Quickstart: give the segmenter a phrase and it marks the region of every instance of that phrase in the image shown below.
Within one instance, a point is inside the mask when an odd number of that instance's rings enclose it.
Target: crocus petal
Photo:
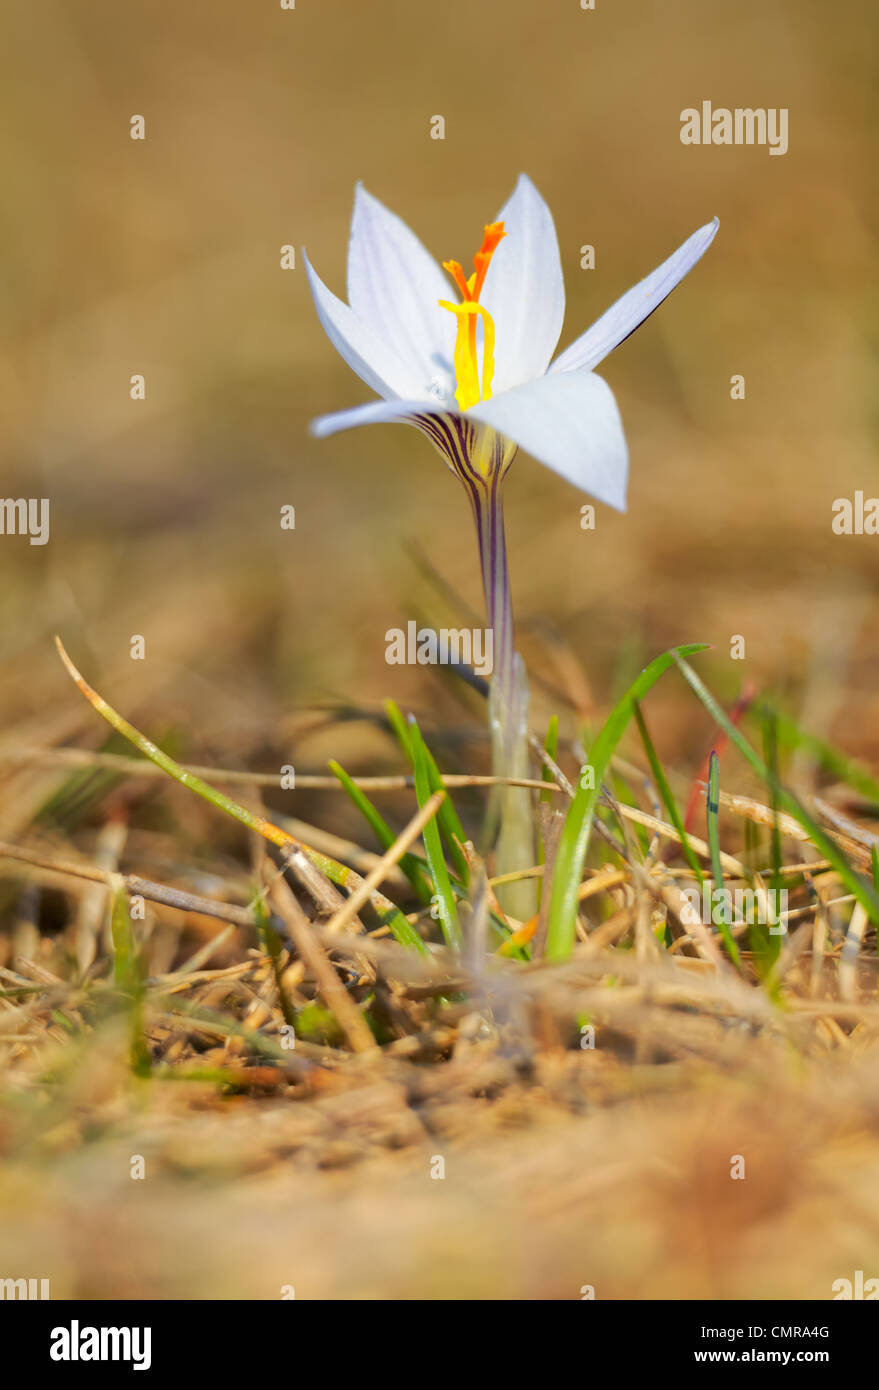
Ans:
[[[621,420],[612,392],[605,381],[588,370],[547,376],[473,406],[464,418],[478,420],[501,433],[582,490],[620,511],[625,510],[628,453]]]
[[[348,298],[353,310],[390,348],[407,361],[418,374],[420,394],[448,393],[453,387],[451,362],[455,338],[454,316],[439,307],[439,299],[448,299],[451,286],[440,266],[405,223],[359,185],[356,189],[348,256]]]
[[[549,208],[529,178],[521,174],[513,194],[495,219],[505,223],[505,235],[493,255],[479,299],[494,321],[496,336],[494,391],[500,393],[544,374],[558,342],[564,316],[564,287],[557,237]]]
[[[715,218],[692,235],[660,266],[625,294],[578,339],[563,352],[550,368],[552,373],[593,368],[637,328],[662,302],[693,267],[711,244],[719,225],[719,219]]]
[[[398,422],[410,423],[417,415],[449,413],[440,407],[427,404],[421,399],[400,400],[373,401],[359,406],[318,417],[311,422],[309,427],[311,434],[321,438],[346,430],[368,424]]]
[[[372,389],[385,398],[416,394],[419,388],[420,376],[379,337],[346,305],[329,291],[304,255],[306,272],[320,321],[330,341],[346,362]]]

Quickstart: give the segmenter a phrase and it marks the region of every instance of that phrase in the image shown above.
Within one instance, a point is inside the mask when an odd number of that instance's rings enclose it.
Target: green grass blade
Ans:
[[[681,847],[683,854],[698,880],[701,886],[705,881],[700,861],[691,846],[680,812],[661,764],[639,704],[635,702],[633,711],[654,781],[666,811],[675,829],[681,838]]]
[[[579,888],[597,802],[601,794],[601,784],[611,757],[633,714],[635,706],[681,654],[688,655],[705,650],[707,644],[692,644],[663,653],[642,672],[610,714],[590,750],[590,765],[593,770],[594,787],[579,786],[570,805],[561,837],[553,875],[547,938],[547,957],[554,960],[565,959],[570,955],[575,938]]]
[[[422,837],[434,886],[434,900],[439,921],[448,945],[457,952],[461,951],[462,940],[455,899],[444,855],[437,817],[433,817],[425,826]],[[416,791],[419,807],[423,806],[434,790],[430,780],[427,753],[415,717],[409,716],[409,732],[413,756]]]
[[[741,971],[742,963],[737,944],[730,929],[730,915],[727,911],[719,836],[719,757],[713,749],[710,754],[708,791],[706,804],[707,837],[710,851],[714,889],[719,905],[719,916],[712,909],[712,921],[719,928],[728,952],[735,964]]]
[[[771,711],[766,708],[763,712],[763,736],[764,758],[770,774],[770,804],[773,814],[771,838],[772,885],[775,890],[782,886],[781,868],[782,864],[782,842],[778,819],[779,801],[777,788],[780,782],[776,723]]]
[[[412,765],[413,759],[410,736],[406,721],[395,701],[387,699],[384,704],[386,716],[393,732],[397,739],[408,762]]]
[[[837,845],[824,831],[792,792],[775,781],[779,807],[794,817],[809,835],[814,845],[836,870],[849,890],[862,905],[874,924],[879,925],[879,892],[858,875]],[[768,786],[774,785],[771,771],[732,722],[701,680],[679,653],[673,658],[692,689],[719,726],[724,730],[746,760]]]
[[[461,847],[466,843],[467,837],[432,753],[421,737],[421,746],[425,757],[428,780],[431,792],[445,790],[447,794],[437,816],[439,829],[458,877],[467,889],[470,881],[470,869]],[[387,717],[411,766],[415,769],[415,756],[411,728],[403,718],[398,706],[392,700],[386,700],[385,707]]]
[[[544,743],[545,752],[557,763],[558,754],[558,717],[554,715],[550,718]],[[539,793],[538,798],[538,803],[552,809],[554,801],[553,793],[548,789]],[[541,780],[545,783],[554,786],[556,781],[548,766],[544,763],[541,768]],[[537,842],[538,864],[545,865],[545,852],[542,833],[537,835]],[[537,885],[537,899],[539,907],[542,900],[544,884],[541,878]]]
[[[858,762],[842,753],[820,737],[802,729],[795,719],[771,706],[779,743],[785,747],[795,749],[802,748],[813,755],[821,768],[877,804],[879,804],[879,782]]]
[[[313,848],[280,828],[264,817],[246,808],[183,767],[132,725],[100,696],[83,677],[69,657],[57,635],[55,641],[62,662],[78,688],[92,706],[114,729],[171,778],[273,844],[285,850],[299,848],[332,883],[351,891],[364,881],[355,871]],[[426,947],[395,904],[375,889],[369,897],[373,908],[382,923],[389,926],[398,940],[424,952]]]
[[[398,837],[363,791],[352,779],[336,760],[331,760],[327,764],[372,830],[384,850],[390,849]],[[405,875],[419,899],[425,904],[431,901],[431,888],[418,859],[410,853],[406,853],[398,861],[400,869]]]
[[[385,703],[385,710],[389,723],[399,742],[408,762],[414,766],[409,729],[401,712],[395,702],[389,699]],[[506,943],[512,934],[509,927],[493,910],[490,914],[490,924],[502,943]],[[461,897],[467,897],[469,882],[469,865],[466,865],[467,873],[466,880],[456,873],[451,875],[453,886]],[[439,816],[441,830],[443,827],[442,816],[448,807],[454,817],[455,813],[448,794],[440,810]],[[512,953],[523,959],[527,959],[527,952],[518,949]],[[441,775],[437,772],[439,781],[434,790],[445,789],[443,785]],[[428,757],[428,767],[436,766],[429,752],[425,747]],[[424,863],[419,856],[413,856],[417,862],[424,873]],[[463,829],[458,821],[461,843],[465,842]],[[446,818],[446,825],[450,826],[455,823]],[[454,852],[450,847],[450,856]]]
[[[546,752],[554,762],[558,762],[558,737],[559,723],[557,715],[552,715],[549,721],[544,746]],[[551,807],[555,804],[553,793],[548,790],[539,792],[538,801]],[[553,786],[555,785],[555,780],[550,768],[543,764],[541,768],[541,780]]]

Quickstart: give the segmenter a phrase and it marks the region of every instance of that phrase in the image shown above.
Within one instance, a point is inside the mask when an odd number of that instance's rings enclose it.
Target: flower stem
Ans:
[[[493,636],[493,669],[489,705],[494,776],[509,778],[528,777],[528,686],[524,663],[515,649],[512,603],[506,546],[503,504],[503,471],[499,470],[488,477],[483,487],[470,490],[478,538],[487,616]],[[497,873],[504,874],[528,867],[535,861],[530,792],[526,788],[508,786],[498,790],[497,808],[500,824],[497,846]],[[503,887],[498,895],[503,908],[524,922],[536,911],[536,892],[534,883],[526,880]]]

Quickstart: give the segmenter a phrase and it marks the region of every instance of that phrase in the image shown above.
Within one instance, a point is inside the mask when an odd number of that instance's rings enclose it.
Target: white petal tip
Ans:
[[[719,217],[714,216],[712,220],[693,234],[693,242],[698,238],[704,243],[703,253],[712,243],[718,231],[720,224]]]

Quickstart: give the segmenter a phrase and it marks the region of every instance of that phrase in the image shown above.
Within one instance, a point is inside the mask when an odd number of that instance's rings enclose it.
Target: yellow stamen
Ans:
[[[461,409],[465,410],[479,401],[491,399],[491,387],[494,371],[494,350],[495,332],[492,318],[483,307],[474,301],[467,301],[461,304],[439,301],[440,306],[459,316],[454,357],[454,367],[457,385],[455,395]],[[482,389],[480,393],[479,375],[475,332],[477,317],[482,317],[484,333],[482,373]]]
[[[505,232],[503,222],[485,225],[482,247],[473,257],[474,272],[468,279],[457,261],[444,262],[443,267],[452,278],[461,294],[463,302],[457,305],[441,299],[440,306],[456,314],[458,319],[454,364],[457,388],[455,395],[461,409],[465,410],[479,401],[490,399],[494,370],[494,349],[495,333],[493,321],[488,313],[478,302],[492,256]],[[477,347],[477,320],[481,316],[483,323],[483,346],[482,381],[480,386]]]

